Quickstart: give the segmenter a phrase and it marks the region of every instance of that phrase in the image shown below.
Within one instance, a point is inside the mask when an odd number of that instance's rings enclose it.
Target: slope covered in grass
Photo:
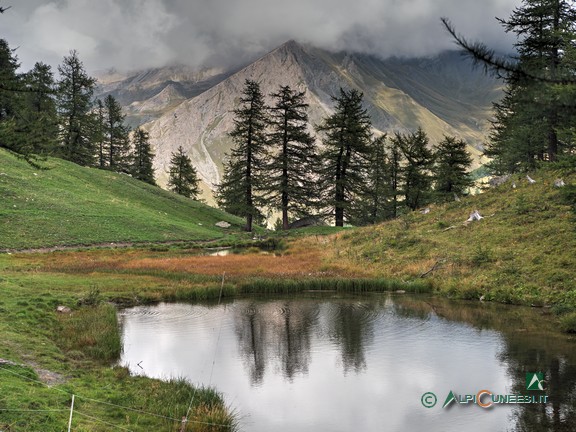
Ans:
[[[504,185],[481,194],[440,206],[432,206],[429,214],[415,212],[394,221],[341,234],[336,241],[332,260],[348,259],[353,265],[359,265],[378,274],[405,279],[426,278],[432,280],[436,289],[451,295],[465,298],[493,300],[507,303],[540,304],[556,303],[576,306],[576,216],[575,212],[576,176],[575,172],[543,170],[529,174],[538,182],[530,184],[525,175],[513,177]],[[473,210],[478,210],[485,219],[475,222],[465,222]],[[554,184],[556,178],[563,178],[567,186],[558,189]]]
[[[132,242],[184,240],[205,240],[221,238],[231,231],[238,231],[242,223],[240,219],[205,205],[135,180],[126,175],[81,166],[52,157],[41,163],[43,170],[35,167],[0,148],[0,249],[32,248],[65,245],[91,244],[105,242]],[[232,224],[232,228],[222,229],[214,224],[222,220]]]

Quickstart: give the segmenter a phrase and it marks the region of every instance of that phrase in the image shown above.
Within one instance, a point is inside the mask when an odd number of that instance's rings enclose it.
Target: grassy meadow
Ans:
[[[0,150],[0,249],[24,249],[76,245],[91,245],[101,243],[130,243],[182,241],[205,241],[222,239],[235,236],[244,237],[241,233],[242,220],[214,208],[133,179],[129,176],[77,165],[60,159],[50,158],[39,162],[41,169],[36,168],[3,149]],[[226,229],[218,228],[214,223],[225,221],[233,225]]]
[[[217,210],[133,180],[126,176],[78,166],[55,159],[47,159],[40,170],[0,149],[0,259],[0,383],[0,431],[62,431],[67,425],[71,395],[75,393],[78,413],[74,420],[75,431],[107,431],[113,425],[136,431],[177,430],[194,393],[194,403],[189,431],[235,430],[235,414],[214,389],[197,389],[177,377],[167,382],[131,376],[127,369],[115,365],[121,349],[116,307],[164,301],[201,301],[241,295],[298,293],[304,291],[340,291],[344,292],[397,291],[432,293],[455,298],[549,307],[551,323],[567,332],[576,332],[576,185],[576,172],[572,169],[529,173],[537,182],[531,185],[524,176],[516,176],[500,187],[444,205],[432,205],[428,214],[415,212],[376,226],[356,229],[313,228],[287,233],[269,233],[267,238],[255,242],[241,231],[242,221]],[[198,247],[205,246],[252,246],[227,256],[206,256]],[[99,247],[23,253],[18,250],[108,244],[136,245],[120,249]],[[475,209],[484,217],[481,221],[464,222]],[[61,304],[72,309],[72,314],[58,314],[55,308]],[[232,224],[227,230],[214,226],[221,219]],[[553,182],[562,177],[567,185],[558,189]]]
[[[451,297],[538,306],[553,305],[568,310],[576,306],[576,254],[576,173],[572,170],[541,170],[530,174],[536,183],[529,183],[525,175],[514,176],[507,183],[481,194],[443,205],[431,205],[429,214],[414,212],[391,222],[338,234],[332,241],[334,245],[328,258],[331,262],[346,261],[349,266],[363,268],[366,272],[406,280],[419,278],[429,280],[437,293]],[[484,218],[479,221],[466,222],[471,212],[477,210]],[[567,186],[554,187],[557,178],[562,178]]]

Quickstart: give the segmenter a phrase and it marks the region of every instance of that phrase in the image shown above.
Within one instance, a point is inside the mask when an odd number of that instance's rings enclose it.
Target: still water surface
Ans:
[[[362,432],[401,431],[576,431],[576,363],[574,357],[574,342],[542,332],[537,314],[519,309],[448,302],[436,299],[383,295],[351,298],[328,297],[265,299],[242,299],[219,305],[164,304],[126,309],[121,314],[124,350],[121,362],[134,373],[160,378],[185,377],[194,383],[214,386],[224,394],[226,401],[239,413],[242,430],[249,432],[278,431]],[[448,409],[441,408],[450,390],[460,395],[473,394],[486,388],[496,394],[526,394],[525,374],[542,370],[547,376],[547,394],[553,402],[536,405],[504,405],[485,410],[476,405],[455,405]],[[439,403],[433,408],[424,408],[420,399],[425,392],[435,392]]]

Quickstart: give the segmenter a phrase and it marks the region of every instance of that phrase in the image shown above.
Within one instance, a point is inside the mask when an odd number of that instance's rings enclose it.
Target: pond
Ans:
[[[223,393],[227,402],[239,414],[241,430],[250,432],[327,431],[439,431],[576,431],[576,342],[552,331],[545,311],[476,303],[452,302],[436,298],[385,294],[362,297],[345,297],[315,294],[308,297],[239,299],[221,304],[164,304],[126,309],[120,314],[124,346],[121,362],[133,373],[159,378],[184,377],[193,383],[213,386]],[[481,395],[476,397],[481,390],[491,392]],[[527,375],[535,380],[527,384]]]

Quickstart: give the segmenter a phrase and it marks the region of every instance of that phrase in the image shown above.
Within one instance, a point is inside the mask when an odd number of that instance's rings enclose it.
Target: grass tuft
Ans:
[[[571,333],[576,333],[576,312],[571,312],[561,317],[560,320],[561,327],[564,332]]]
[[[121,341],[118,326],[116,307],[109,304],[102,304],[92,307],[83,307],[69,314],[60,316],[61,329],[57,341],[70,356],[77,359],[86,358],[102,363],[109,363],[118,360],[121,350]]]

